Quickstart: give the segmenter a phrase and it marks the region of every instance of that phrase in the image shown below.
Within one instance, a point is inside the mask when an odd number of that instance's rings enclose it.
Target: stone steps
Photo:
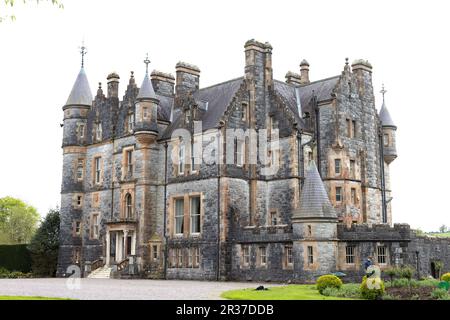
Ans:
[[[88,278],[104,279],[108,279],[111,278],[111,272],[112,268],[110,267],[105,266],[95,270],[88,275]]]

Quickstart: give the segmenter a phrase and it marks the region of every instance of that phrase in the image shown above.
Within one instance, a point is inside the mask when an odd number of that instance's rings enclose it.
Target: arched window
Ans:
[[[125,218],[131,218],[132,216],[132,198],[131,194],[127,193],[125,197]]]

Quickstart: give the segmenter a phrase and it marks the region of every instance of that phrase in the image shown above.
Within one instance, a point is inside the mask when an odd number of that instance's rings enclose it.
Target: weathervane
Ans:
[[[379,92],[382,93],[383,99],[383,104],[385,101],[385,94],[387,91],[386,89],[385,91],[384,82],[382,85],[382,90]]]
[[[84,57],[87,53],[87,49],[84,44],[84,40],[83,39],[82,46],[80,48],[80,53],[82,57],[81,67],[83,68],[84,66]]]
[[[151,61],[150,61],[148,57],[148,52],[146,55],[146,60],[145,58],[144,62],[146,65],[146,74],[148,74],[148,66]]]

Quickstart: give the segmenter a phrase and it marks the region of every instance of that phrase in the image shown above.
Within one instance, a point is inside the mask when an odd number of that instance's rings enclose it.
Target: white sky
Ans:
[[[174,74],[175,63],[181,60],[198,65],[201,70],[201,87],[241,76],[244,71],[244,42],[251,38],[272,43],[274,77],[282,81],[288,69],[299,73],[299,63],[305,57],[310,63],[310,76],[312,81],[339,74],[343,68],[346,57],[368,59],[374,67],[373,77],[378,109],[381,103],[380,89],[383,81],[387,87],[386,102],[392,117],[398,126],[397,137],[398,158],[391,166],[394,222],[405,222],[426,231],[435,230],[442,224],[450,225],[450,212],[447,199],[450,172],[447,168],[450,108],[448,100],[450,69],[448,35],[450,28],[449,9],[444,1],[325,1],[167,1],[63,0],[65,8],[61,10],[46,3],[23,5],[18,1],[15,13],[17,21],[0,23],[0,120],[1,155],[0,160],[0,197],[9,195],[23,199],[36,207],[43,215],[60,201],[62,158],[62,109],[80,68],[79,46],[84,36],[88,52],[86,59],[86,70],[94,95],[99,81],[105,84],[107,74],[115,70],[121,77],[120,96],[122,96],[131,70],[135,71],[137,82],[141,83],[145,69],[143,61],[146,51],[150,54],[151,68]]]

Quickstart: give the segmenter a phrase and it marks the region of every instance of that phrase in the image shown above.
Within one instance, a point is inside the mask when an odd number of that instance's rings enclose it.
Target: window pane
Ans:
[[[191,201],[190,211],[191,221],[190,220],[191,228],[191,233],[200,233],[200,197],[193,197],[189,200]]]
[[[175,202],[175,233],[178,234],[182,234],[184,231],[184,200],[182,199],[177,199]]]

